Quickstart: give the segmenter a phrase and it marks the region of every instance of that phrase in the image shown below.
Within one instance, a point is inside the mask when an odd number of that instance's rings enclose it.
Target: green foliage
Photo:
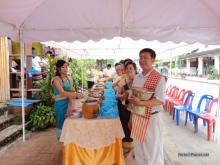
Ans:
[[[86,59],[82,60],[73,60],[69,65],[70,68],[72,72],[72,76],[71,74],[74,84],[74,86],[77,90],[77,87],[82,86],[82,82],[84,88],[87,87],[87,74],[86,70],[87,71],[89,67],[94,68],[96,67],[96,63],[95,60],[89,59]]]
[[[52,85],[48,84],[48,76],[46,79],[40,80],[35,83],[35,87],[41,89],[41,91],[40,92],[36,92],[34,95],[34,97],[43,101],[46,102],[46,105],[52,105],[52,101],[51,90],[51,86]]]
[[[176,57],[175,66],[180,69],[185,67],[186,63],[186,61],[185,57],[186,59],[185,55],[184,53],[184,55],[180,55]]]
[[[84,66],[84,61],[82,60],[73,60],[70,64],[69,62],[69,67],[71,70],[72,74],[71,74],[74,84],[75,89],[78,89],[76,88],[82,85],[82,82],[84,87],[86,84],[86,80],[87,80],[85,76],[86,72],[86,68]]]
[[[172,62],[171,64],[171,68],[175,68],[176,66],[175,67],[175,62]]]
[[[114,66],[115,60],[113,59],[109,59],[103,60],[105,59],[99,59],[101,60],[96,60],[97,67],[95,68],[101,69],[102,67],[102,69],[108,66],[107,65],[107,64],[111,64],[113,68]]]
[[[107,59],[106,61],[105,59],[106,65],[107,67],[107,64],[111,64],[113,68],[114,66],[114,64],[115,60],[113,59]]]
[[[162,60],[156,60],[154,64],[156,66],[154,67],[164,66],[164,61]]]
[[[49,85],[51,80],[55,75],[56,71],[56,63],[58,59],[54,58],[53,58],[48,55],[47,57],[48,61],[48,69],[49,71],[47,75],[48,81]]]
[[[213,67],[210,71],[207,78],[209,80],[213,80],[218,78],[218,71]]]
[[[34,126],[37,128],[42,129],[44,129],[50,126],[54,123],[55,119],[55,114],[52,108],[53,107],[42,105],[37,106],[34,110],[33,108],[33,111],[31,111],[30,118],[33,125]]]

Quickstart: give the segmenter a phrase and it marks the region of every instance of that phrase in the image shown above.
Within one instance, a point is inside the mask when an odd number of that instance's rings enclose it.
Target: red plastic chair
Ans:
[[[176,100],[173,101],[174,105],[180,106],[178,105],[183,105],[185,96],[187,96],[185,95],[193,92],[190,90],[185,90],[182,96],[180,96],[180,98]]]
[[[175,86],[169,85],[166,90],[165,97],[165,101],[164,110],[167,110],[166,106],[167,108],[167,102],[169,98],[172,94],[172,91],[177,87]]]
[[[211,140],[213,136],[213,132],[215,131],[216,115],[213,115],[211,112],[214,104],[218,104],[218,99],[216,98],[212,100],[207,111],[207,113],[199,115],[196,116],[196,119],[194,127],[195,129],[195,133],[199,132],[198,131],[198,119],[200,118],[206,121],[207,123],[207,131],[208,141],[210,141]]]
[[[170,85],[166,87],[165,96],[165,104],[163,105],[163,109],[166,110],[166,106],[167,104],[166,99],[170,96],[172,91],[175,86]]]
[[[172,90],[170,95],[165,97],[165,99],[166,111],[169,112],[169,99],[173,99],[177,97],[179,90],[179,88],[175,86],[174,87]]]
[[[167,86],[165,93],[167,96],[170,92],[172,87],[172,85],[168,85],[170,86]]]
[[[165,99],[171,96],[172,92],[176,87],[177,86],[171,86],[170,84],[170,88],[169,86],[167,90],[166,88],[166,92]]]
[[[174,101],[178,101],[181,97],[182,99],[183,94],[184,96],[185,90],[186,89],[183,89],[178,92],[180,93],[175,93],[177,94],[173,97],[170,97],[168,100],[168,102],[167,109],[168,107],[167,112],[171,113],[169,114],[172,115],[172,111],[174,110],[172,110],[174,105]]]

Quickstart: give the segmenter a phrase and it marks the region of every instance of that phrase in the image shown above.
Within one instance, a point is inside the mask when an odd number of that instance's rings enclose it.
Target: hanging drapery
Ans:
[[[10,98],[10,91],[9,74],[9,55],[7,43],[7,38],[5,37],[0,37],[0,100],[9,100]]]

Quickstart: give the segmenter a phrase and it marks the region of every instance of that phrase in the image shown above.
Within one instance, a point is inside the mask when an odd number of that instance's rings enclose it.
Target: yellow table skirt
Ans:
[[[80,147],[74,144],[69,144],[64,146],[63,149],[63,160],[62,164],[65,165],[125,165],[125,162],[123,154],[122,143],[120,139],[116,139],[115,143],[112,144],[103,148],[93,150]]]

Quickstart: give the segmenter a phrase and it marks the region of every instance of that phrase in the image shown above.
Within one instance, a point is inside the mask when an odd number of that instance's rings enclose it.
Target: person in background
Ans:
[[[142,67],[142,72],[136,75],[132,84],[132,87],[136,87],[149,90],[155,92],[151,99],[147,100],[141,100],[137,97],[133,96],[129,99],[129,104],[135,105],[131,111],[132,115],[129,124],[131,128],[131,137],[133,138],[135,159],[139,165],[163,165],[164,161],[162,131],[161,119],[160,112],[162,111],[165,98],[165,85],[166,85],[164,77],[161,76],[160,73],[155,70],[152,65],[155,61],[156,55],[155,51],[149,48],[145,48],[140,51],[139,56],[139,62],[141,69]],[[145,113],[141,114],[141,115],[136,112],[135,106],[142,106]]]
[[[103,70],[103,76],[106,77],[107,80],[112,80],[112,77],[115,72],[113,68],[112,70],[111,64],[106,65],[108,66]]]
[[[103,70],[101,67],[99,70],[98,68],[98,77],[99,79],[104,77]]]
[[[17,72],[17,69],[16,69],[18,65],[16,62],[17,61],[12,60],[10,71],[13,72]]]
[[[37,72],[41,72],[41,68],[43,65],[41,58],[38,56],[35,48],[32,48],[32,55],[33,57],[32,62],[32,66],[33,70],[36,70]]]
[[[118,86],[119,88],[119,83],[122,77],[123,73],[123,69],[121,64],[120,63],[116,63],[115,65],[115,69],[116,73],[112,76],[113,84],[112,83],[113,88],[117,90]]]
[[[94,78],[94,72],[91,67],[91,65],[87,71],[87,76],[88,80],[87,81],[88,89],[91,89],[95,82],[93,81],[95,81]]]
[[[32,61],[32,67],[28,72],[28,76],[31,77],[34,75],[32,74],[36,74],[35,78],[40,79],[42,79],[41,70],[41,68],[43,65],[41,58],[37,55],[36,50],[35,48],[32,48],[32,58],[33,56]]]
[[[124,60],[120,60],[120,62],[119,62],[121,65],[122,69],[122,73],[125,74],[125,65]]]
[[[41,66],[46,68],[48,65],[48,61],[46,53],[45,55],[42,55],[42,61],[41,59],[42,64],[43,65]]]
[[[55,58],[57,54],[56,53],[55,48],[51,48],[50,52],[52,53],[50,53],[52,58]]]
[[[55,101],[54,105],[56,120],[56,129],[57,137],[59,140],[61,133],[66,113],[68,108],[69,100],[70,100],[83,97],[82,96],[82,94],[78,93],[73,90],[72,80],[67,76],[68,68],[67,63],[63,60],[58,60],[56,64],[56,73],[55,77],[51,80],[52,91],[53,91]],[[69,108],[72,108],[73,105],[69,105]],[[72,104],[74,103],[69,103]]]

